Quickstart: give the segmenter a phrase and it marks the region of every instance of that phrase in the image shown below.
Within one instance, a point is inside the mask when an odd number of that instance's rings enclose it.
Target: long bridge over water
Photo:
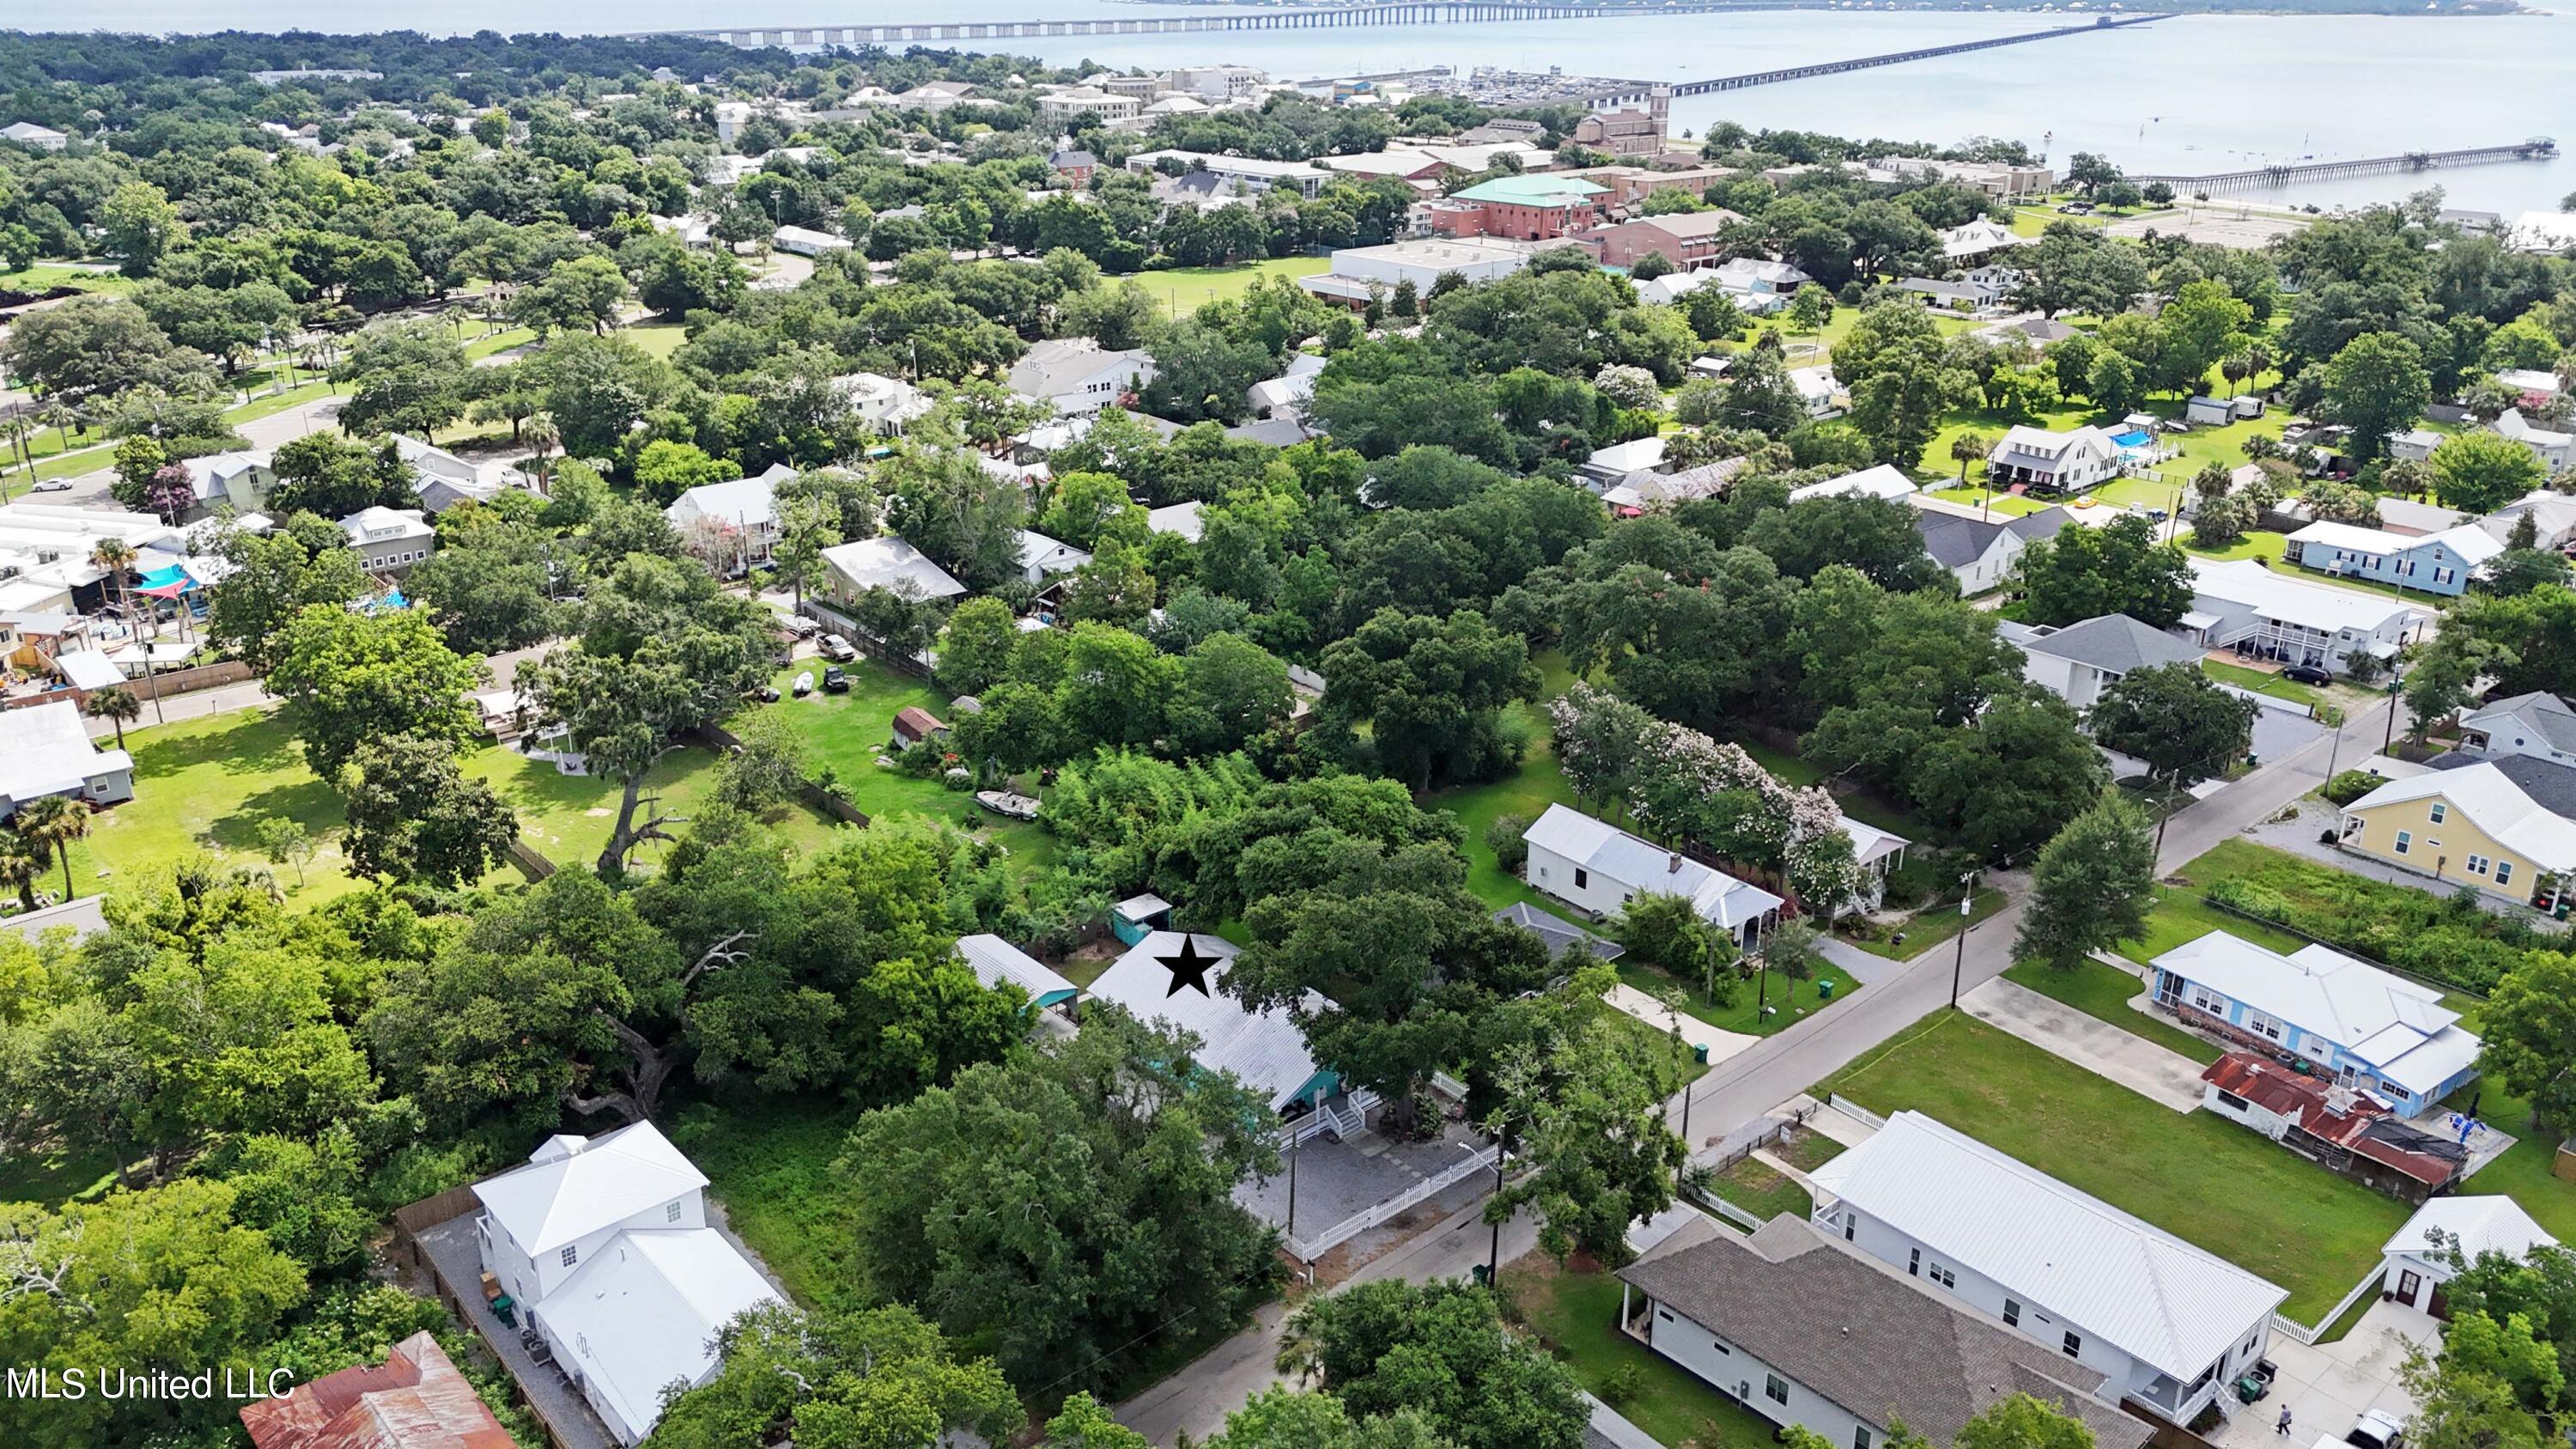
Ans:
[[[2144,14],[2114,18],[2110,16],[2088,23],[1848,59],[1808,64],[1717,78],[1664,84],[1643,81],[1582,97],[1596,105],[1647,102],[1656,90],[1665,90],[1674,97],[1701,95],[1824,76],[1974,51],[2141,25],[2173,17],[2166,14]]]
[[[2276,187],[2295,183],[2513,161],[2549,160],[2558,156],[2557,144],[2549,137],[2534,137],[2518,143],[2328,162],[2277,165],[2204,175],[2133,175],[2127,178],[2141,184],[2160,182],[2186,193],[2211,193]]]
[[[1669,4],[1614,0],[1591,4],[1560,0],[1387,0],[1383,3],[1248,10],[1220,10],[1205,15],[990,21],[873,21],[851,24],[711,28],[641,32],[637,34],[690,36],[747,48],[807,46],[859,46],[1046,37],[1261,31],[1658,16],[1783,8],[1782,0],[1669,0]]]

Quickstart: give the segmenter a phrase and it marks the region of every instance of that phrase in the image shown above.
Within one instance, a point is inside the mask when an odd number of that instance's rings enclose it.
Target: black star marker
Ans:
[[[1166,997],[1176,995],[1185,986],[1195,987],[1203,996],[1211,996],[1206,980],[1207,972],[1223,958],[1201,954],[1196,947],[1194,936],[1184,934],[1183,946],[1177,955],[1162,956],[1155,958],[1172,972],[1172,979]]]

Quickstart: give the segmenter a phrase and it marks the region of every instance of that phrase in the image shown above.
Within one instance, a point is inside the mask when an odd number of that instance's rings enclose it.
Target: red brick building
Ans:
[[[1678,270],[1689,270],[1718,260],[1717,234],[1726,226],[1743,219],[1734,212],[1718,210],[1647,217],[1597,228],[1574,237],[1604,265],[1629,269],[1648,254],[1659,253]]]
[[[1548,240],[1591,228],[1600,220],[1606,187],[1578,178],[1544,175],[1498,177],[1426,206],[1428,225],[1435,234],[1464,237],[1487,236],[1525,241]]]

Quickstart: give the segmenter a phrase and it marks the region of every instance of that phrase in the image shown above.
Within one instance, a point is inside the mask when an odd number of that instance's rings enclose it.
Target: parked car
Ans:
[[[71,491],[74,485],[72,481],[67,479],[55,479],[36,483],[30,491],[34,493],[50,493]]]
[[[2144,512],[2151,523],[2162,524],[2168,520],[2169,514],[2165,509],[2157,508],[2149,508]]]
[[[2070,201],[2057,207],[2058,213],[2068,215],[2091,215],[2095,209],[2092,203],[2084,201]]]
[[[2385,1413],[2375,1410],[2362,1413],[2353,1429],[2344,1436],[2344,1442],[2359,1449],[2399,1449],[2403,1441],[2402,1426],[2398,1420]]]
[[[850,678],[845,671],[837,666],[828,666],[823,673],[822,687],[825,692],[835,694],[848,692],[851,686]]]
[[[808,695],[814,690],[815,680],[812,671],[799,671],[792,684],[792,692],[798,699]]]
[[[818,650],[828,659],[845,663],[857,658],[857,650],[845,639],[836,633],[823,634]]]
[[[2324,687],[2332,682],[2331,672],[2319,666],[2305,664],[2285,665],[2279,672],[2281,678],[2299,683]]]
[[[810,617],[799,615],[790,615],[783,617],[781,627],[797,638],[812,638],[821,628],[818,621]]]

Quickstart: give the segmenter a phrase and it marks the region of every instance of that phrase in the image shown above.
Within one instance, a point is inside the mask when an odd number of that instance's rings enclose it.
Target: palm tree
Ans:
[[[67,404],[57,398],[46,402],[38,416],[41,425],[56,427],[58,434],[58,453],[70,451],[69,434],[73,426],[81,421],[78,413]]]
[[[2253,359],[2244,350],[2225,355],[2219,362],[2220,373],[2237,393],[2242,393],[2244,383],[2255,373]]]
[[[2273,367],[2276,358],[2264,342],[2258,340],[2249,342],[2241,351],[2249,366],[2248,378],[2258,376]]]
[[[1954,438],[1949,448],[1949,456],[1960,464],[1960,485],[1965,485],[1968,467],[1971,462],[1988,457],[1993,449],[1993,440],[1970,430]]]
[[[540,413],[527,418],[523,428],[525,442],[535,450],[531,460],[541,488],[550,475],[551,452],[561,440],[560,430],[550,415]]]
[[[130,621],[131,603],[127,590],[128,571],[138,555],[132,544],[119,537],[102,537],[94,546],[90,562],[107,574],[119,597],[120,610]]]
[[[38,847],[51,849],[59,858],[65,879],[65,900],[73,898],[73,888],[68,856],[69,843],[87,836],[91,811],[83,801],[69,796],[50,795],[39,797],[20,806],[16,818],[17,831]]]
[[[25,911],[37,910],[33,884],[45,871],[47,864],[43,851],[17,832],[0,830],[0,886],[15,890]]]
[[[89,695],[85,708],[92,718],[108,718],[114,723],[118,748],[126,747],[122,732],[124,723],[138,720],[142,712],[142,702],[130,689],[121,685],[111,685]]]

